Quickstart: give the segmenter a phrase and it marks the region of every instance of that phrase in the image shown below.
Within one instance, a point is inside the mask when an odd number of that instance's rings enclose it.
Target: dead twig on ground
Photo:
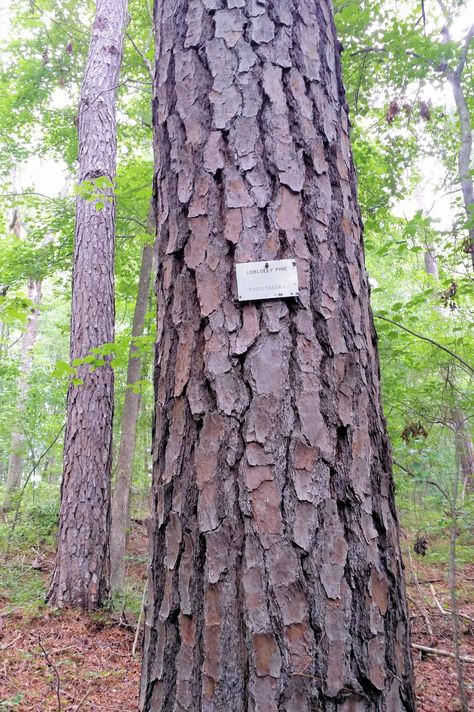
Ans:
[[[38,644],[45,658],[47,664],[53,671],[55,678],[55,688],[57,700],[57,711],[61,712],[61,682],[59,674],[57,668],[49,656],[41,641],[41,637],[42,636],[38,635]]]
[[[7,644],[0,646],[0,651],[2,652],[13,646],[16,642],[18,642],[22,636],[22,635],[23,634],[19,633],[16,638],[15,638]]]
[[[452,615],[452,611],[447,609],[443,608],[438,598],[435,590],[433,585],[430,585],[430,590],[436,605],[436,606],[441,614],[448,617]],[[463,613],[457,610],[457,615],[461,618],[471,623],[474,623],[474,619],[470,616]]]
[[[78,712],[82,706],[86,701],[88,697],[92,691],[93,687],[89,688],[84,696],[78,704],[75,709],[74,712]]]
[[[132,657],[135,657],[141,626],[143,616],[145,607],[146,598],[148,583],[148,578],[145,583],[144,590],[143,590],[141,607],[136,629],[134,640],[132,648]]]
[[[440,612],[441,614],[446,616],[449,615],[447,611],[443,608],[436,594],[436,592],[433,585],[431,584],[429,585],[430,591],[431,593],[436,606]]]
[[[428,653],[440,656],[456,659],[456,655],[448,651],[418,644],[412,643],[412,648],[419,651]],[[471,664],[474,664],[474,657],[460,655],[459,659],[463,662]]]

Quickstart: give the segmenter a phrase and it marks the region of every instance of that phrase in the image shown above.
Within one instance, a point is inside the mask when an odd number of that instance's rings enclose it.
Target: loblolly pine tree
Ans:
[[[378,360],[370,308],[347,114],[331,2],[324,0],[161,0],[156,5],[155,139],[160,160],[156,183],[158,227],[158,342],[156,351],[153,510],[151,558],[140,705],[145,712],[207,711],[258,712],[411,712],[415,709],[409,630],[392,481],[390,452],[380,400]],[[234,263],[282,258],[296,260],[300,285],[299,299],[238,302]]]
[[[96,13],[82,88],[78,116],[79,153],[78,170],[79,193],[76,205],[76,222],[73,269],[70,361],[89,357],[92,349],[114,341],[114,256],[115,210],[113,187],[116,169],[116,134],[115,101],[123,49],[123,39],[127,21],[127,0],[97,0]],[[90,609],[101,605],[108,593],[109,571],[110,481],[112,452],[113,372],[109,362],[95,370],[85,362],[78,369],[80,383],[72,384],[68,394],[60,516],[55,569],[47,598],[52,604]]]

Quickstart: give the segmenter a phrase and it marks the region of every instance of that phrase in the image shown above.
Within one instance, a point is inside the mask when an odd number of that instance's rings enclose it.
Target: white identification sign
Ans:
[[[236,263],[236,272],[239,301],[270,299],[288,297],[294,297],[299,295],[299,289],[296,262],[290,258],[283,260],[273,260],[258,262]]]

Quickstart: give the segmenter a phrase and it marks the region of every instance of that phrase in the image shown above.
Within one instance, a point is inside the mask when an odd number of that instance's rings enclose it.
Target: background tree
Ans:
[[[153,244],[156,231],[156,224],[153,200],[150,200],[146,228],[150,241],[143,246],[135,305],[127,370],[127,380],[121,422],[119,451],[112,497],[112,513],[110,538],[111,592],[123,591],[125,586],[125,559],[130,521],[130,510],[134,455],[136,446],[136,437],[141,399],[140,381],[142,377],[143,361],[136,343],[143,335],[150,293],[150,284],[153,266]],[[135,33],[136,39],[129,35],[133,48],[141,60],[142,82],[153,81],[153,66],[149,55],[153,37],[151,29],[152,18],[150,13],[150,24],[147,40],[142,50],[136,42],[141,42]]]
[[[79,378],[69,388],[64,453],[64,470],[61,491],[61,504],[56,562],[48,598],[55,605],[70,605],[88,609],[100,605],[108,593],[109,560],[110,482],[112,452],[113,372],[109,362],[95,369],[93,350],[114,340],[114,268],[115,208],[113,193],[116,165],[115,99],[123,50],[123,40],[127,19],[127,1],[98,0],[78,114],[79,156],[79,193],[76,206],[76,224],[72,292],[71,345],[71,361],[85,359],[78,372]]]
[[[154,463],[152,555],[141,698],[142,710],[200,709],[265,710],[414,710],[408,626],[392,488],[390,455],[380,403],[378,366],[361,241],[361,226],[349,143],[347,111],[341,80],[338,45],[329,2],[233,4],[226,10],[218,3],[164,2],[157,4],[156,138],[160,162],[156,183],[159,223],[158,330]],[[297,261],[301,288],[300,300],[239,304],[235,298],[234,263],[288,257]]]
[[[136,344],[134,340],[143,335],[148,304],[153,263],[153,244],[144,244],[132,328],[132,336],[127,371],[127,384],[121,421],[120,442],[112,500],[110,542],[110,582],[112,592],[123,590],[125,583],[125,560],[126,546],[130,521],[130,506],[133,464],[136,442],[136,435],[141,397],[139,386],[142,375],[143,362]],[[155,230],[155,222],[151,206],[149,217],[149,230],[152,236]]]
[[[28,299],[31,305],[22,339],[20,371],[20,376],[18,380],[18,395],[16,405],[16,423],[11,436],[11,448],[6,479],[6,491],[2,509],[3,516],[10,508],[12,494],[20,487],[23,471],[25,438],[21,421],[24,417],[29,385],[28,381],[32,366],[33,349],[36,341],[38,329],[39,308],[41,301],[41,280],[30,277],[28,284]],[[21,239],[21,218],[18,210],[14,210],[10,228],[16,238]]]

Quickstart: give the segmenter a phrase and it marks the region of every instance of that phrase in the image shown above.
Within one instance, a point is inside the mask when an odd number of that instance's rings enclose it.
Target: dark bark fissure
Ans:
[[[328,2],[257,2],[206,0],[162,0],[156,5],[157,55],[155,136],[161,160],[156,195],[159,217],[158,329],[154,447],[154,536],[141,697],[143,711],[310,712],[412,712],[414,708],[407,615],[390,472],[390,455],[380,403],[377,357],[361,243],[361,224],[349,144],[347,110],[340,77],[339,50]],[[297,260],[301,292],[299,300],[239,304],[235,298],[234,263],[288,257]],[[193,492],[193,508],[187,504],[187,492]]]

